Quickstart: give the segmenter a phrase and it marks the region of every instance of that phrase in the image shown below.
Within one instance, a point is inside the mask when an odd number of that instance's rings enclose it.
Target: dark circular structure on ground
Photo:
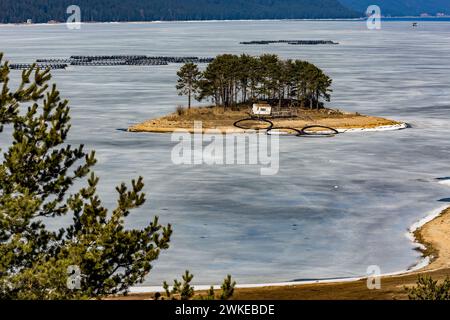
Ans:
[[[301,129],[300,131],[302,136],[319,137],[330,137],[334,136],[339,133],[336,129],[329,127],[318,125],[310,125],[312,126],[307,126]],[[313,129],[311,128],[316,128],[325,129],[330,131],[329,133],[317,132],[308,132],[309,129]]]
[[[246,130],[270,130],[273,128],[273,124],[270,120],[259,118],[246,118],[237,121],[233,124],[235,127]],[[264,128],[257,128],[255,129],[247,127],[241,125],[239,124],[245,121],[258,121],[263,122],[268,124],[270,126],[268,126]]]
[[[294,131],[297,133],[295,134],[291,134],[287,133],[283,135],[294,136],[298,137],[302,135],[301,130],[295,128],[289,127],[273,127],[269,129],[268,129],[266,133],[269,135],[272,135],[271,131],[274,130],[289,130]]]
[[[283,135],[302,137],[332,137],[340,133],[335,129],[330,127],[319,125],[312,125],[301,128],[303,129],[298,129],[290,127],[275,127],[272,121],[262,118],[251,117],[247,118],[241,119],[232,124],[236,127],[245,130],[255,130],[259,131],[262,130],[266,130],[266,135],[272,135],[271,130],[288,130],[296,132],[292,134],[287,133]],[[246,121],[253,121],[265,123],[269,125],[264,128],[254,128],[242,126],[242,122]],[[327,132],[307,131],[314,128],[323,129],[329,131]]]

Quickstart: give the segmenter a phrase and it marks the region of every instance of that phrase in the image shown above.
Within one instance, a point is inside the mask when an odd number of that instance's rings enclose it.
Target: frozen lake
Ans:
[[[278,54],[282,57],[304,59],[316,64],[334,79],[331,107],[405,121],[412,125],[411,129],[389,132],[343,134],[331,139],[304,139],[285,137],[280,140],[280,172],[268,178],[260,175],[259,166],[180,166],[172,164],[170,157],[174,143],[165,134],[133,134],[116,130],[172,111],[186,99],[177,96],[175,88],[177,65],[140,67],[71,67],[64,71],[53,71],[54,78],[63,96],[70,100],[72,121],[70,144],[84,143],[88,149],[95,149],[99,162],[94,171],[101,177],[100,195],[110,209],[116,201],[115,185],[141,175],[145,177],[148,200],[144,207],[132,213],[127,222],[128,227],[142,228],[157,214],[164,223],[172,223],[174,228],[171,248],[162,254],[145,284],[156,285],[179,276],[188,268],[194,275],[197,284],[219,283],[228,272],[240,283],[278,282],[299,279],[363,276],[369,265],[379,265],[383,273],[405,269],[417,263],[420,255],[405,235],[410,225],[450,201],[450,189],[435,178],[450,176],[450,22],[421,22],[416,30],[408,22],[384,22],[381,31],[368,31],[363,21],[240,21],[234,22],[189,22],[133,24],[83,24],[81,30],[68,30],[64,25],[0,26],[0,49],[12,63],[31,62],[39,58],[64,58],[73,55],[108,55],[121,54],[181,56],[214,56],[221,53]],[[331,46],[256,45],[242,46],[239,41],[261,40],[314,39],[333,40],[341,44]],[[5,134],[0,145],[5,148]]]

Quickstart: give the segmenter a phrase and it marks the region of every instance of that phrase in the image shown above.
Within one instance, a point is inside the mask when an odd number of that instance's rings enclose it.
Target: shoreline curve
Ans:
[[[381,278],[396,277],[401,277],[435,271],[443,270],[450,267],[450,243],[445,239],[438,240],[432,235],[437,233],[439,238],[440,233],[450,230],[445,228],[450,226],[450,206],[444,206],[431,211],[428,215],[411,225],[405,235],[415,244],[417,249],[424,253],[422,257],[415,265],[407,269],[384,274],[380,275]],[[302,286],[313,285],[341,284],[361,281],[367,279],[367,276],[339,278],[281,282],[276,283],[242,284],[236,285],[236,289],[257,289],[284,288],[288,287],[300,289]],[[140,286],[138,287],[132,287],[130,291],[131,296],[136,295],[151,294],[157,292],[163,292],[162,286]],[[209,289],[211,285],[194,285],[195,290],[203,291]],[[214,289],[220,289],[220,285],[213,285]],[[447,232],[447,237],[450,238],[450,232]],[[438,230],[441,229],[444,224],[444,230]],[[444,255],[441,254],[445,251]]]

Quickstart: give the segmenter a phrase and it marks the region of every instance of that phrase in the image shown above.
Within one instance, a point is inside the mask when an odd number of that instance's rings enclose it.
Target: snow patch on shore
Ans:
[[[404,235],[409,239],[415,244],[417,249],[418,248],[424,250],[427,248],[422,244],[418,242],[414,235],[415,232],[426,224],[430,222],[440,216],[444,210],[448,208],[448,205],[446,205],[434,210],[428,215],[420,220],[416,222],[409,228],[407,233]]]
[[[450,186],[450,178],[441,178],[443,179],[438,179],[439,181],[438,183],[443,185]]]
[[[338,132],[341,133],[364,132],[370,132],[387,131],[400,130],[408,128],[408,125],[405,123],[399,123],[401,124],[379,126],[372,128],[361,128],[341,129],[337,129]]]

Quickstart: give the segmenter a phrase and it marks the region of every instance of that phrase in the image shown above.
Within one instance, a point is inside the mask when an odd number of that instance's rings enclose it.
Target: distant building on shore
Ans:
[[[32,24],[33,22],[33,20],[31,19],[27,19],[26,24]]]
[[[252,113],[255,115],[271,115],[272,111],[272,107],[267,103],[255,103],[254,105],[253,103]]]

